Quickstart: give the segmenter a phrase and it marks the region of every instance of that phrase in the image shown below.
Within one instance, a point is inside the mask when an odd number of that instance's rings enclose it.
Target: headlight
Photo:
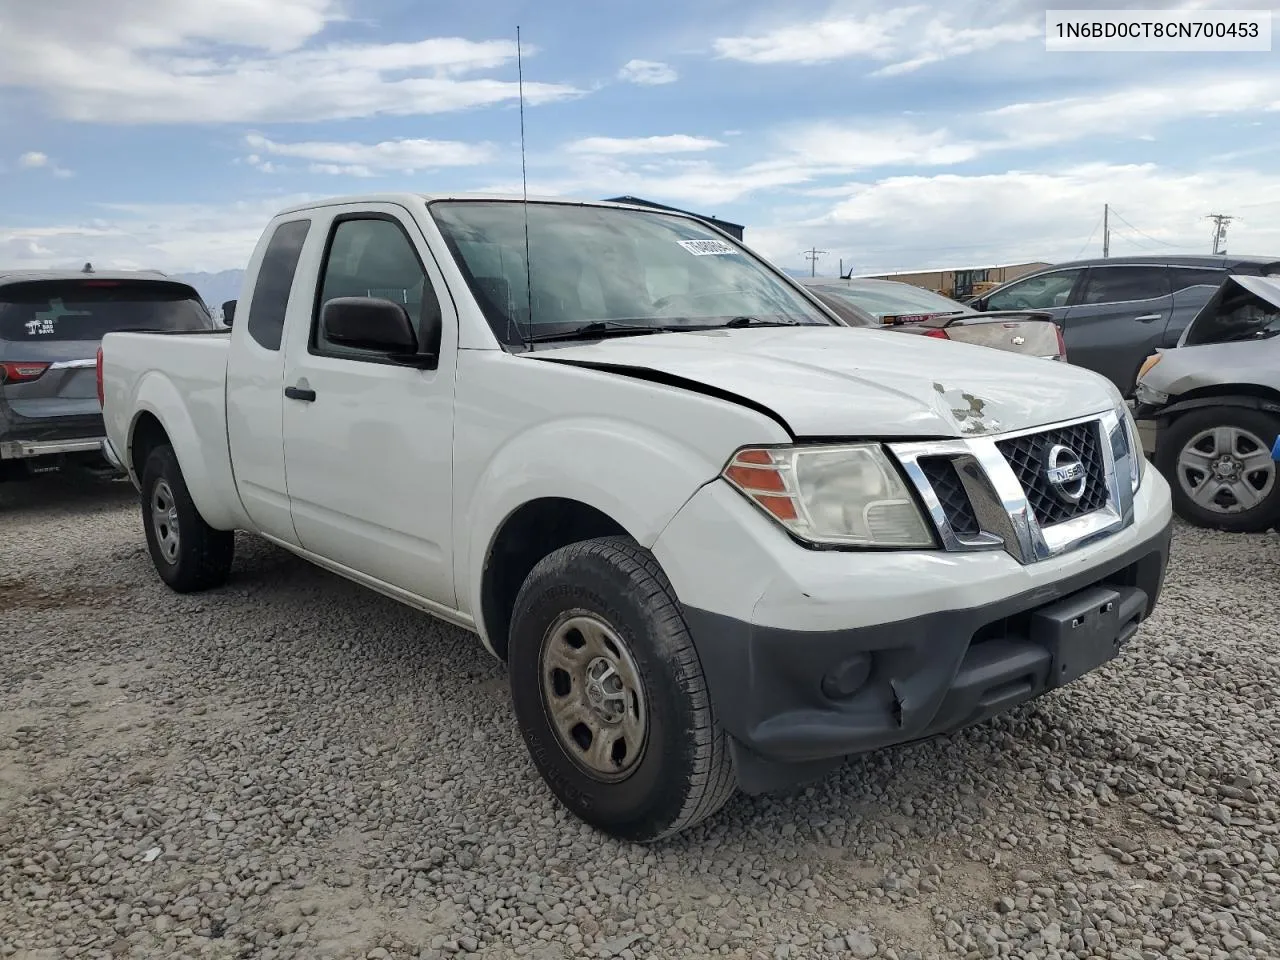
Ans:
[[[900,473],[877,443],[843,445],[746,449],[739,451],[722,472],[725,479],[792,534],[812,543],[836,546],[931,548],[936,542]]]
[[[1129,453],[1129,477],[1131,484],[1131,489],[1136,493],[1141,484],[1147,464],[1146,457],[1142,447],[1140,435],[1134,418],[1127,404],[1122,402],[1117,407],[1117,412],[1123,427]]]
[[[1145,359],[1141,366],[1136,379],[1139,381],[1152,369],[1161,361],[1162,357],[1161,353],[1155,353]]]

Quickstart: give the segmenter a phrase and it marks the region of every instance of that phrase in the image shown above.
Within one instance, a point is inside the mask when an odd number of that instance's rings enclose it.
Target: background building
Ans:
[[[950,297],[961,299],[982,294],[998,285],[1052,265],[1045,262],[1026,262],[1014,264],[919,271],[904,271],[864,276],[870,278],[900,281],[923,287]]]

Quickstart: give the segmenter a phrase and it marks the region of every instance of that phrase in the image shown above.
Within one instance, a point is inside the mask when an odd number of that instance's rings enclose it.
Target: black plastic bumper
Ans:
[[[947,733],[985,719],[1070,682],[1114,657],[1152,610],[1162,590],[1172,526],[1113,560],[1075,576],[989,605],[929,614],[874,626],[832,632],[807,632],[765,627],[687,607],[685,611],[719,720],[732,737],[740,784],[747,793],[775,789],[821,774],[849,755]]]

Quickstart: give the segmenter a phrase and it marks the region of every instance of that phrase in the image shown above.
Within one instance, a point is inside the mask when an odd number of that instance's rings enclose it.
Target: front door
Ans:
[[[310,307],[310,322],[289,326],[283,386],[293,395],[284,397],[284,447],[292,516],[302,546],[317,555],[450,608],[456,607],[451,553],[453,392],[458,324],[440,274],[416,223],[401,206],[385,204],[353,210],[335,206],[322,228],[329,231],[319,272],[319,295]],[[416,328],[425,311],[443,311],[439,364],[433,370],[410,368],[391,363],[372,352],[328,342],[318,324],[322,305],[332,298],[353,296],[385,298],[403,304]]]
[[[1140,365],[1162,342],[1173,307],[1167,270],[1163,265],[1091,266],[1080,294],[1067,312],[1064,322],[1064,337],[1069,361],[1099,373],[1111,380],[1125,397],[1132,393]]]

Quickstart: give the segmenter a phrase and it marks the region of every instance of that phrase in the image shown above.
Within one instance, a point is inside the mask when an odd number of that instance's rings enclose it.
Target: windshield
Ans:
[[[899,282],[871,283],[854,283],[848,284],[824,284],[814,288],[826,294],[842,299],[878,318],[888,317],[957,312],[967,312],[968,307],[925,289]]]
[[[497,337],[508,345],[520,345],[527,336],[541,337],[591,324],[620,324],[639,329],[703,328],[749,317],[755,321],[831,325],[834,321],[756,259],[697,221],[664,214],[603,207],[509,201],[436,201],[428,208]],[[525,211],[532,271],[526,271]]]
[[[98,341],[107,333],[126,329],[186,332],[212,329],[214,325],[207,308],[193,289],[183,284],[159,281],[101,280],[56,280],[52,281],[28,281],[0,287],[0,340],[15,342]]]
[[[1280,306],[1252,292],[1236,282],[1228,282],[1187,330],[1185,346],[1267,338],[1280,334]],[[1280,285],[1276,285],[1276,295],[1280,297]]]

